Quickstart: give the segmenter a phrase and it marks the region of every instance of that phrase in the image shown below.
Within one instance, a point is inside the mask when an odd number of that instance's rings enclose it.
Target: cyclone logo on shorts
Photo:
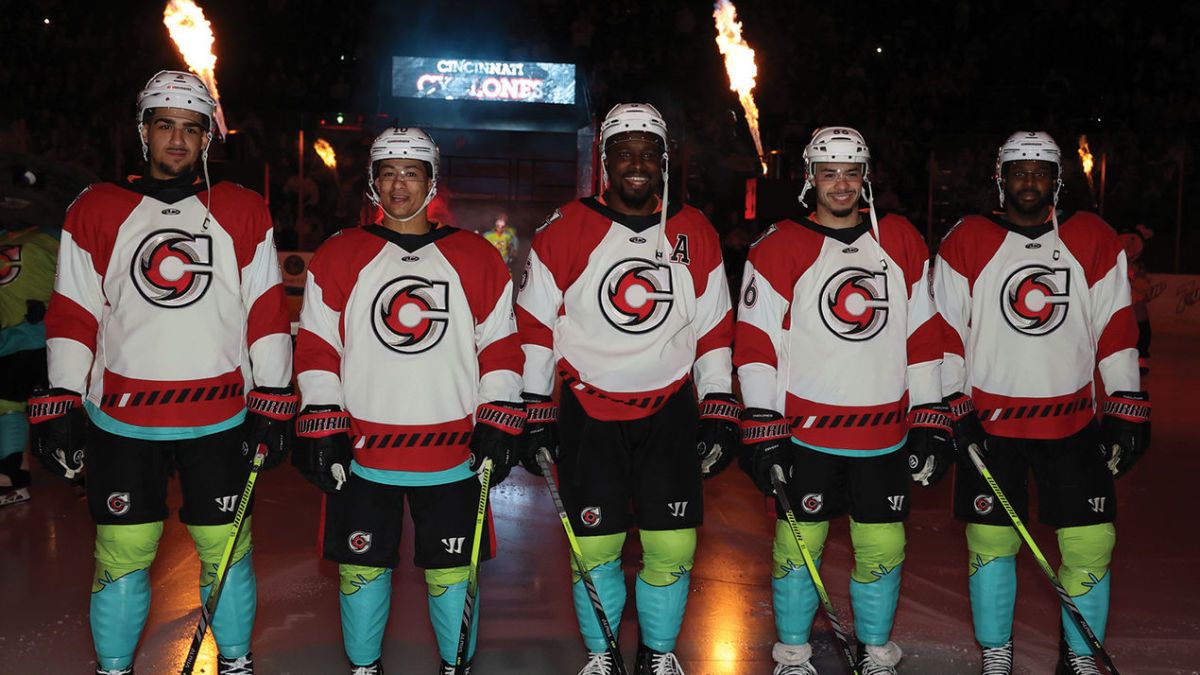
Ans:
[[[212,239],[206,235],[192,235],[183,230],[159,230],[147,236],[137,248],[132,261],[131,274],[135,287],[146,300],[155,305],[168,308],[180,308],[195,303],[205,294],[212,282]]]
[[[112,514],[118,516],[125,515],[131,509],[130,496],[128,492],[114,492],[109,495],[106,500],[106,507]]]
[[[623,332],[637,334],[649,332],[662,324],[668,316],[673,303],[673,284],[669,266],[655,263],[645,259],[631,258],[617,263],[606,274],[599,288],[599,300],[602,313],[611,325]]]
[[[601,520],[601,508],[597,506],[584,507],[580,514],[580,520],[585,527],[594,528],[600,524]]]
[[[21,269],[21,245],[6,245],[0,247],[0,286],[8,284],[12,282],[19,276]]]
[[[448,304],[448,283],[415,276],[401,276],[387,283],[376,296],[372,306],[372,326],[380,342],[390,350],[404,354],[415,354],[427,351],[439,343],[446,333],[449,319]]]
[[[977,514],[984,515],[991,513],[994,507],[994,497],[989,495],[984,495],[980,494],[974,499],[973,506]]]
[[[1053,331],[1063,323],[1069,306],[1070,270],[1066,268],[1053,269],[1044,265],[1035,264],[1025,266],[1012,273],[1004,283],[1001,296],[1001,308],[1006,321],[1019,332],[1033,336],[1045,335]]]
[[[803,496],[801,503],[802,508],[806,513],[815,514],[819,512],[823,506],[823,493],[810,493]]]
[[[888,304],[887,278],[884,272],[872,272],[865,269],[852,267],[843,269],[834,274],[824,285],[818,301],[821,318],[830,331],[840,338],[852,341],[865,341],[877,335],[886,325],[889,311]]]
[[[364,554],[371,548],[373,535],[369,532],[361,531],[355,531],[349,535],[347,542],[351,552],[357,554]]]

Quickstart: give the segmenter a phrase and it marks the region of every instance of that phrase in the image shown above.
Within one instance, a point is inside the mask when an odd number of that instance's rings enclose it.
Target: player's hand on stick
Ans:
[[[470,439],[471,462],[470,469],[478,473],[485,459],[492,459],[491,485],[495,486],[502,482],[520,459],[518,444],[521,434],[525,427],[527,415],[524,404],[516,402],[496,401],[480,405],[476,413],[476,423]]]
[[[557,463],[559,450],[558,433],[558,405],[548,396],[526,393],[521,396],[526,404],[527,420],[520,442],[521,450],[520,464],[533,475],[541,476],[542,472],[537,462],[537,453],[543,448],[549,452],[552,461]]]
[[[1118,478],[1124,475],[1148,449],[1151,441],[1151,425],[1150,421],[1151,403],[1147,392],[1116,391],[1106,400],[1103,407],[1103,417],[1101,422],[1102,442],[1101,451],[1111,472]]]
[[[338,405],[309,405],[302,410],[296,421],[297,446],[292,455],[292,463],[304,477],[326,493],[333,493],[340,490],[349,477],[353,457],[350,435],[350,416]]]
[[[926,486],[934,485],[942,478],[953,461],[954,451],[953,419],[948,404],[941,402],[936,402],[913,407],[908,414],[908,435],[905,447],[909,467],[914,481]]]
[[[280,465],[288,455],[291,448],[294,435],[292,421],[296,414],[298,403],[298,398],[291,385],[284,387],[259,387],[252,390],[247,397],[247,415],[243,427],[247,451],[247,460],[252,462],[258,445],[266,445],[267,453],[263,462],[263,468],[268,469]]]
[[[39,389],[34,390],[29,400],[27,410],[30,424],[31,450],[48,472],[68,480],[75,480],[84,467],[87,418],[83,408],[80,394],[63,388]]]
[[[773,466],[780,466],[785,477],[790,477],[792,470],[792,451],[790,440],[791,432],[786,419],[776,411],[760,408],[746,408],[742,416],[741,426],[743,450],[739,462],[740,466],[751,478],[759,489],[768,496],[775,494],[771,479]]]
[[[697,439],[697,451],[701,464],[701,471],[703,478],[709,478],[718,474],[726,468],[737,453],[739,445],[739,430],[738,426],[742,411],[742,407],[731,394],[718,394],[706,395],[700,405],[700,421]]]
[[[970,465],[970,461],[967,455],[969,446],[976,446],[981,458],[986,460],[986,436],[971,398],[962,392],[956,392],[945,397],[943,401],[948,407],[953,423],[954,445],[960,457]]]

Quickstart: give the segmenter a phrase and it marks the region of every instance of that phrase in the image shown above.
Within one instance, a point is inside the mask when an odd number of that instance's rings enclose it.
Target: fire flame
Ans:
[[[752,93],[756,83],[757,69],[754,59],[754,51],[741,36],[741,23],[737,21],[735,6],[728,0],[718,0],[715,5],[713,14],[717,32],[716,43],[725,60],[725,65],[730,81],[730,89],[738,94],[756,149],[764,174],[768,171],[759,130],[759,112]]]
[[[222,137],[226,135],[227,129],[220,101],[215,74],[216,55],[213,51],[214,37],[209,21],[205,17],[203,11],[193,0],[169,0],[164,9],[163,22],[168,29],[171,38],[189,68],[200,77],[217,103],[215,118]]]
[[[336,155],[334,149],[331,144],[322,138],[317,138],[313,145],[313,149],[321,159],[327,168],[336,169],[337,165]]]
[[[1089,147],[1086,135],[1080,135],[1079,140],[1079,147],[1077,152],[1081,160],[1082,166],[1084,172],[1090,189],[1093,188],[1093,180],[1092,176],[1093,162],[1093,157]]]

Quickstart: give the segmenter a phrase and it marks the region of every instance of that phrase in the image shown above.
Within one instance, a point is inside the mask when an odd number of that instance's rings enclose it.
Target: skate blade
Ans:
[[[9,491],[0,494],[0,507],[10,505],[16,504],[27,501],[31,498],[28,488],[23,487]]]

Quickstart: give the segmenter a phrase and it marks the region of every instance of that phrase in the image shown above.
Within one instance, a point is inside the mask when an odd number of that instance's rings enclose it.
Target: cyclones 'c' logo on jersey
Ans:
[[[599,290],[599,300],[601,311],[610,324],[622,332],[633,333],[646,333],[660,326],[666,319],[673,304],[673,284],[669,266],[637,258],[630,258],[617,263],[605,275]]]
[[[376,296],[372,304],[372,324],[375,334],[384,346],[393,351],[405,354],[421,353],[435,346],[444,336],[448,326],[448,283],[415,276],[401,276],[385,284]]]
[[[1001,310],[1007,322],[1017,331],[1027,335],[1036,336],[1046,335],[1060,326],[1065,319],[1069,305],[1070,270],[1066,268],[1053,269],[1038,263],[1020,267],[1008,277],[1003,286],[1001,294]]]
[[[168,308],[180,308],[195,303],[206,293],[212,282],[212,239],[207,235],[193,235],[181,230],[169,229],[154,232],[147,236],[136,249],[131,266],[131,276],[135,286],[141,295],[152,304]]]
[[[19,275],[21,271],[21,245],[6,245],[0,247],[0,286],[8,284],[14,281]]]
[[[823,287],[818,301],[821,318],[829,330],[842,339],[854,341],[863,341],[874,337],[886,326],[888,315],[888,294],[886,273],[869,271],[861,268],[852,267],[842,269],[830,277]]]

